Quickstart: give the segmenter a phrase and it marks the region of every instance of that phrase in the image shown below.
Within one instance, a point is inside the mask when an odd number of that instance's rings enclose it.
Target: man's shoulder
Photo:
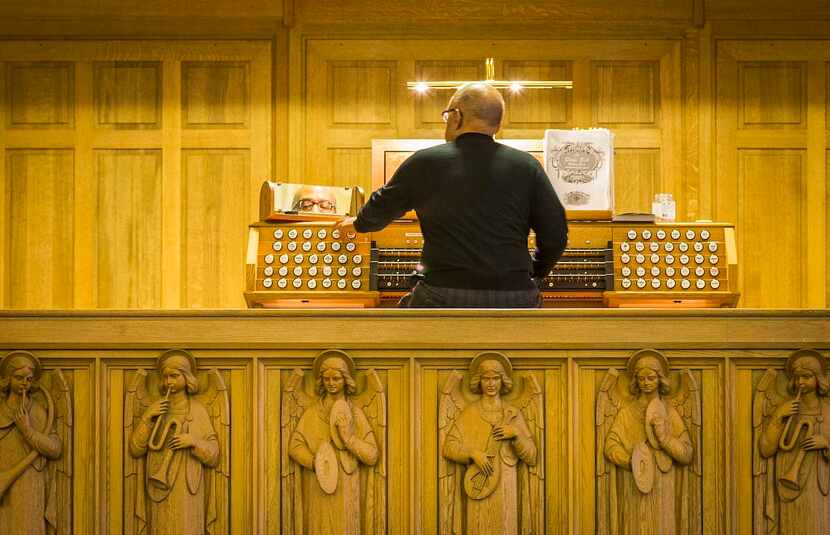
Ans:
[[[443,159],[457,151],[453,143],[442,143],[430,147],[418,150],[411,155],[409,159],[416,161],[430,161]]]
[[[524,163],[531,166],[541,165],[535,157],[528,152],[497,142],[499,152],[506,158],[512,159],[518,162]]]

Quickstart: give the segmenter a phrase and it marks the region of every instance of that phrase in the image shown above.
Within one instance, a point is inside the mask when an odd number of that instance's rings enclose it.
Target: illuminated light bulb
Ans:
[[[520,92],[523,88],[522,84],[518,83],[511,83],[511,84],[509,88],[512,92],[516,93]]]
[[[420,82],[416,84],[414,88],[416,92],[421,93],[425,93],[429,90],[429,86],[426,83]]]

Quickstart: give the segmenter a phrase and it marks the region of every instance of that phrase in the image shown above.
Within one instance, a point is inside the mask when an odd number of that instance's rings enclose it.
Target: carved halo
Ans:
[[[664,376],[668,376],[669,372],[669,364],[667,358],[659,351],[652,349],[645,349],[635,352],[629,359],[627,365],[628,371],[633,375],[635,375],[637,364],[642,358],[651,358],[657,360],[661,367]]]
[[[807,348],[802,348],[792,353],[788,358],[786,365],[787,373],[791,375],[794,369],[795,363],[802,358],[813,358],[819,363],[822,375],[827,373],[827,361],[825,357],[815,349]]]
[[[182,356],[187,359],[191,367],[191,373],[196,374],[198,370],[195,357],[188,351],[183,349],[171,349],[163,353],[157,358],[156,367],[160,373],[165,362],[165,361],[174,356]]]
[[[482,352],[475,356],[470,365],[469,370],[470,374],[474,375],[478,370],[482,362],[489,360],[495,360],[501,363],[506,374],[512,379],[513,373],[512,365],[507,356],[499,352],[493,351],[486,352]]]
[[[7,373],[7,369],[13,359],[17,357],[22,357],[31,361],[34,365],[33,375],[36,382],[40,377],[42,372],[42,366],[38,357],[29,351],[19,350],[8,352],[0,361],[0,376],[5,376]]]
[[[353,359],[348,354],[341,350],[335,349],[327,349],[318,354],[313,361],[313,376],[316,381],[319,376],[320,369],[324,361],[329,358],[340,358],[345,362],[349,370],[349,374],[353,377],[355,376],[355,369],[356,367]]]

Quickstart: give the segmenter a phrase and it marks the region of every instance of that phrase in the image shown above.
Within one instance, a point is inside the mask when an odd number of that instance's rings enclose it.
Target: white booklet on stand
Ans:
[[[609,129],[563,130],[550,129],[545,131],[543,148],[545,159],[545,169],[564,207],[570,211],[594,211],[613,212],[614,198],[613,188],[614,168],[614,135]]]

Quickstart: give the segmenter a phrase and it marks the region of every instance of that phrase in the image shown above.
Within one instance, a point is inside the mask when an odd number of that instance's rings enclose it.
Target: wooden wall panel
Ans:
[[[650,213],[654,194],[661,191],[661,172],[660,151],[656,149],[615,149],[615,168],[615,212],[620,213]]]
[[[824,307],[827,302],[826,240],[827,210],[827,64],[830,59],[830,41],[769,41],[720,41],[717,48],[717,114],[715,134],[715,217],[738,222],[739,257],[743,306],[786,307]]]
[[[371,191],[371,176],[367,176],[365,172],[366,168],[371,165],[371,149],[355,148],[333,148],[328,150],[328,155],[332,172],[332,177],[328,184],[333,185],[346,186],[359,185],[363,188],[367,198]]]
[[[95,104],[97,126],[108,126],[118,128],[161,128],[163,87],[161,62],[133,62],[117,61],[115,62],[95,62],[94,69]]]
[[[744,306],[767,308],[778,306],[797,308],[802,306],[804,242],[803,205],[805,173],[804,168],[804,152],[797,150],[741,150],[739,154],[738,189],[739,206],[737,223],[739,246],[739,255],[745,267],[742,288]]]
[[[63,40],[59,41],[3,41],[0,45],[0,101],[0,148],[3,158],[0,186],[4,192],[2,204],[10,207],[11,154],[49,154],[58,149],[67,149],[71,157],[60,170],[50,171],[43,159],[26,163],[18,157],[15,172],[45,183],[54,178],[69,184],[57,192],[66,198],[57,203],[49,191],[30,228],[61,228],[54,244],[72,253],[67,260],[63,254],[54,269],[64,272],[54,301],[34,292],[26,302],[17,301],[28,289],[17,285],[18,298],[7,293],[17,281],[33,276],[16,268],[6,256],[12,249],[7,241],[27,233],[2,215],[0,306],[31,306],[92,308],[97,307],[180,308],[186,301],[183,273],[194,260],[183,257],[190,243],[182,230],[185,210],[182,150],[205,151],[215,150],[246,153],[244,164],[234,171],[239,179],[229,206],[240,215],[233,222],[241,241],[246,226],[257,218],[259,184],[272,175],[271,134],[273,125],[271,79],[273,60],[270,41],[127,41]],[[241,307],[241,266],[243,261],[240,253],[238,270],[222,271],[229,259],[198,264],[208,272],[195,276],[197,286],[224,272],[230,279],[210,286],[208,302]],[[30,248],[26,254],[40,265],[52,265],[51,248]],[[191,200],[199,198],[192,187],[213,187],[215,182],[190,182]],[[192,211],[191,229],[202,215]],[[42,279],[39,290],[52,284],[51,279]],[[24,171],[27,164],[45,168]],[[23,246],[15,245],[16,262]],[[224,295],[218,288],[230,288]]]
[[[334,127],[349,126],[358,128],[362,126],[382,126],[391,125],[394,120],[394,102],[393,83],[396,79],[395,66],[394,62],[370,61],[333,61],[328,64],[329,109],[330,125]]]
[[[238,307],[245,305],[242,296],[244,280],[244,260],[247,232],[250,217],[248,198],[252,193],[250,186],[250,152],[245,150],[207,149],[186,149],[182,151],[183,207],[183,266],[180,283],[184,289],[182,307],[209,308]]]
[[[741,128],[759,128],[804,127],[806,120],[806,62],[741,62],[739,76],[740,83],[738,108],[739,114],[739,124]]]
[[[74,97],[74,65],[66,62],[53,62],[44,61],[40,62],[7,62],[6,85],[7,103],[8,109],[7,128],[72,128],[74,121],[75,106]]]
[[[96,171],[98,195],[97,210],[97,258],[97,303],[100,308],[161,308],[161,297],[162,155],[160,150],[120,150],[96,150]]]
[[[73,308],[73,240],[74,155],[72,150],[45,149],[35,150],[6,150],[6,173],[8,184],[6,205],[9,209],[9,254],[5,268],[8,274],[7,305],[12,308]]]
[[[573,114],[573,90],[536,90],[524,89],[517,93],[504,91],[506,114],[503,121],[504,128],[569,128]],[[504,62],[504,79],[509,80],[573,80],[573,62],[557,61],[510,60]]]
[[[200,62],[182,62],[182,128],[248,128],[250,120],[250,84],[249,73],[250,67],[247,62],[200,61]]]
[[[660,118],[660,75],[659,64],[655,62],[617,61],[600,61],[592,63],[592,106],[595,124],[603,127],[620,126],[658,126]]]

